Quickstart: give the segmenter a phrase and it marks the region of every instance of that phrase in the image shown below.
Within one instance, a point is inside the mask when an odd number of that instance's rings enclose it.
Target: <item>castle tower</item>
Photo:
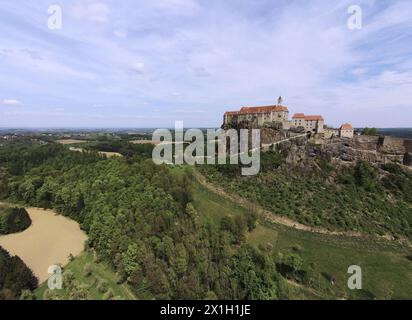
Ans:
[[[283,100],[282,96],[279,96],[277,100],[277,105],[280,106],[282,105],[283,101]]]

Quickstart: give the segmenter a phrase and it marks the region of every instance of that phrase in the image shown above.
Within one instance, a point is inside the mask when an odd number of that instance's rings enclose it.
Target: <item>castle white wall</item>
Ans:
[[[352,139],[354,136],[354,130],[340,130],[340,136],[343,138],[348,138]]]

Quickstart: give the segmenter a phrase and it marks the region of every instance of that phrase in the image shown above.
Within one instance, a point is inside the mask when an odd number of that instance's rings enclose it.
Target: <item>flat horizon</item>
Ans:
[[[65,130],[69,129],[78,130],[89,130],[87,129],[96,130],[149,130],[164,129],[162,128],[169,129],[174,129],[174,127],[116,127],[73,127],[69,126],[65,127],[44,127],[41,126],[37,127],[0,127],[0,130]],[[412,129],[412,127],[378,127],[364,126],[362,127],[354,127],[355,129],[374,128],[382,130],[382,129],[386,129],[403,130]],[[198,127],[200,129],[211,129],[220,128],[220,126]],[[184,129],[189,128],[196,128],[191,126],[185,126]]]

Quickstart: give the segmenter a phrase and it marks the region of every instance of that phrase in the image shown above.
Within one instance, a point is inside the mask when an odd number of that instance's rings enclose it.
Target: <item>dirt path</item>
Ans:
[[[86,234],[82,231],[76,222],[60,215],[56,215],[55,211],[36,208],[26,208],[32,220],[32,224],[29,228],[22,232],[3,236],[0,236],[0,246],[7,250],[10,254],[19,256],[34,273],[39,278],[40,284],[48,279],[48,270],[49,266],[60,263],[65,266],[69,261],[68,257],[71,253],[74,257],[82,252],[84,248],[84,244],[87,239]]]
[[[306,291],[310,293],[318,298],[322,300],[326,297],[314,289],[310,287],[303,285],[292,280],[285,278],[286,282],[290,285],[294,287],[299,288],[304,291]]]
[[[244,198],[237,195],[228,193],[220,187],[208,182],[202,174],[195,169],[193,171],[194,176],[199,183],[208,190],[242,206],[247,209],[255,212],[265,219],[266,221],[292,228],[296,230],[304,231],[326,235],[341,236],[364,238],[370,238],[371,235],[358,232],[332,231],[325,228],[311,227],[300,223],[289,218],[277,215],[274,213],[265,209],[258,205],[249,201]],[[391,241],[390,237],[386,236],[374,236],[377,238]],[[412,246],[407,239],[402,239],[402,242],[410,247]]]

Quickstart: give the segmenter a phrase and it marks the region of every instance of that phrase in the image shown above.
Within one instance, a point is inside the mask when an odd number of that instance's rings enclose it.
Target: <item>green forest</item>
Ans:
[[[64,215],[78,221],[89,236],[87,246],[95,251],[100,260],[107,262],[115,271],[120,283],[127,283],[139,298],[172,299],[288,299],[290,292],[276,268],[274,253],[246,243],[246,233],[256,226],[256,217],[251,213],[234,218],[224,217],[216,224],[206,223],[193,206],[190,188],[190,171],[172,169],[166,166],[156,166],[148,156],[145,145],[140,153],[138,145],[123,158],[108,159],[94,152],[73,152],[63,146],[53,144],[43,146],[14,144],[0,150],[1,176],[1,198],[10,202],[46,208],[53,208]]]
[[[19,299],[22,293],[26,290],[33,290],[38,286],[38,281],[31,271],[18,256],[11,257],[7,251],[0,247],[0,300],[10,300]]]
[[[23,231],[29,227],[32,222],[27,212],[24,208],[12,207],[5,205],[0,205],[0,235],[9,234]]]

